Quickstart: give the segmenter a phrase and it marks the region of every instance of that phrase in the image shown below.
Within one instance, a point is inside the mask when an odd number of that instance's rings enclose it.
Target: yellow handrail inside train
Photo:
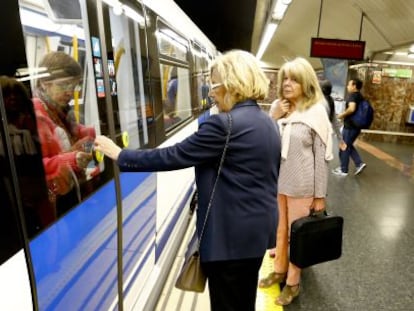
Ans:
[[[80,91],[76,88],[75,87],[74,94],[74,98],[73,96],[74,102],[74,111],[76,122],[79,122],[79,93]],[[78,60],[78,40],[76,35],[74,35],[72,39],[72,45],[73,57],[77,62]]]

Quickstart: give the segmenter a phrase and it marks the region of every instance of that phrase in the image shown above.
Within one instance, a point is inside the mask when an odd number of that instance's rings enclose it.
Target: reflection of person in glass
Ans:
[[[210,91],[208,77],[204,76],[202,78],[201,95],[202,93],[202,107],[203,109],[207,109],[211,107],[212,100],[211,99],[209,96],[209,93]]]
[[[12,151],[19,184],[20,195],[24,213],[27,231],[30,237],[40,230],[44,228],[55,220],[56,214],[54,207],[49,203],[45,182],[39,143],[36,132],[36,121],[33,109],[33,105],[25,85],[12,78],[1,76],[0,82],[6,115]],[[3,221],[9,222],[11,218],[0,217],[2,221],[1,227],[8,226],[8,224],[3,224]],[[8,170],[2,165],[8,165],[2,160],[0,165],[2,173]],[[1,159],[5,154],[5,150],[4,146],[0,146]],[[2,204],[5,209],[9,206],[4,200]],[[5,210],[1,211],[3,216]]]
[[[178,86],[177,69],[178,68],[174,67],[171,70],[170,76],[167,85],[167,99],[164,105],[164,122],[165,122],[167,126],[169,126],[179,121],[179,119],[176,115],[176,103]]]
[[[94,128],[85,126],[77,123],[75,116],[68,103],[72,99],[75,89],[79,85],[82,71],[81,66],[70,56],[62,52],[50,52],[40,61],[39,66],[47,68],[48,77],[38,78],[36,86],[35,96],[33,100],[37,121],[38,130],[42,148],[44,166],[49,189],[49,199],[56,204],[59,214],[63,213],[80,201],[80,185],[86,178],[85,170],[92,158],[90,147],[96,134]]]

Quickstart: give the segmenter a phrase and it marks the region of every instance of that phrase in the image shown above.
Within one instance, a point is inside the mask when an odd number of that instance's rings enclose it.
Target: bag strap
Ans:
[[[225,156],[228,146],[230,138],[230,136],[232,128],[232,117],[230,113],[227,113],[228,123],[228,128],[226,140],[219,166],[217,173],[217,176],[215,180],[208,205],[207,210],[203,224],[203,226],[198,240],[198,244],[197,249],[199,249],[201,244],[201,240],[203,236],[207,221],[211,207],[215,192],[216,186],[218,182],[219,177],[224,160]]]

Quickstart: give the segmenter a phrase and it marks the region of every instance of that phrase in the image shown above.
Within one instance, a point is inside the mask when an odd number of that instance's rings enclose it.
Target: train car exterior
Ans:
[[[90,145],[84,144],[85,151],[93,154],[93,160],[88,163],[83,180],[74,178],[73,186],[74,202],[64,196],[51,198],[50,184],[46,177],[45,159],[36,129],[23,126],[17,130],[9,121],[11,111],[0,93],[0,111],[1,115],[0,140],[1,179],[0,190],[2,201],[0,220],[0,310],[152,310],[188,223],[189,209],[195,190],[193,169],[153,173],[120,173],[112,161],[90,150]],[[14,78],[27,86],[32,96],[36,96],[37,81],[51,73],[39,66],[40,60],[49,52],[60,51],[70,55],[82,66],[82,81],[71,90],[70,110],[76,122],[92,127],[97,134],[107,135],[117,141],[121,146],[136,149],[168,146],[183,139],[196,130],[200,122],[209,115],[208,84],[208,67],[217,52],[213,44],[171,0],[144,1],[92,0],[73,1],[69,0],[5,0],[0,15],[1,25],[5,30],[1,39],[0,74]],[[61,84],[61,89],[68,90],[70,85]],[[33,109],[28,116],[35,118]]]

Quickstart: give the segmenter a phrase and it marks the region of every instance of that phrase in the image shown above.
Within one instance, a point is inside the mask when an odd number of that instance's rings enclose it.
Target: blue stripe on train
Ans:
[[[39,306],[40,310],[107,310],[117,295],[116,221],[116,216],[114,183],[111,182],[104,186],[47,230],[32,241],[30,245],[38,288]],[[122,173],[121,178],[121,185],[124,203],[131,200],[123,209],[123,247],[124,279],[129,278],[135,279],[154,250],[149,244],[154,244],[156,211],[156,175],[148,173]],[[168,226],[160,238],[155,250],[156,261],[164,249],[175,225],[193,191],[193,184],[191,184]],[[131,283],[127,285],[125,293],[129,291]],[[138,268],[134,266],[140,261]]]
[[[44,310],[96,310],[107,309],[116,295],[116,203],[114,183],[110,182],[33,240],[30,245],[39,299],[39,309]],[[127,273],[142,255],[142,251],[148,248],[148,243],[153,243],[155,228],[156,184],[155,174],[145,173],[123,173],[121,177],[121,185],[124,198],[138,192],[145,192],[146,196],[139,200],[138,206],[125,207],[132,210],[128,215],[124,214],[124,271]],[[142,189],[144,182],[146,181],[146,189]]]

